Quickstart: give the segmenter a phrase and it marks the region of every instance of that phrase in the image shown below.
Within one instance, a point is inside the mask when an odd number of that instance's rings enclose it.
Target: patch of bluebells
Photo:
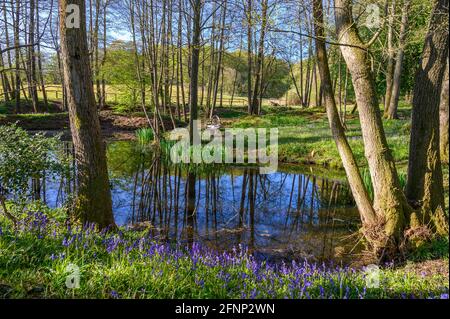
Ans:
[[[105,230],[98,232],[93,224],[75,225],[63,225],[51,220],[42,212],[34,212],[27,215],[20,223],[19,232],[33,233],[40,239],[47,238],[60,243],[60,250],[51,252],[49,259],[54,263],[82,253],[85,261],[93,260],[107,256],[112,260],[124,258],[131,267],[135,262],[145,266],[147,262],[158,260],[158,265],[168,265],[174,269],[189,266],[188,272],[194,274],[194,284],[201,290],[209,289],[220,290],[222,295],[230,297],[240,296],[246,298],[319,298],[323,299],[334,298],[358,298],[362,299],[377,296],[377,292],[366,289],[363,274],[354,269],[337,265],[321,263],[312,263],[305,260],[288,262],[275,263],[259,260],[248,252],[246,248],[240,245],[229,250],[221,252],[205,247],[198,243],[192,243],[190,246],[157,242],[149,234],[117,231],[113,232]],[[388,296],[400,298],[437,298],[448,299],[448,287],[443,287],[441,292],[424,292],[417,294],[399,292]],[[152,269],[156,277],[163,277],[165,273],[159,269]],[[113,289],[110,293],[110,298],[120,298],[119,293]],[[382,284],[388,283],[381,280]]]

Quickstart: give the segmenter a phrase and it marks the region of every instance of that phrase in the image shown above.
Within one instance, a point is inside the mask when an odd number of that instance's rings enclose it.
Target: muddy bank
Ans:
[[[41,131],[45,131],[47,134],[52,135],[59,133],[63,134],[62,139],[70,139],[70,131],[69,118],[67,113],[50,113],[48,114],[18,114],[20,115],[10,114],[0,118],[0,125],[4,125],[16,123],[19,126],[28,131],[34,132]],[[123,139],[130,139],[134,138],[134,131],[139,128],[148,127],[148,123],[146,117],[134,116],[127,116],[115,114],[112,111],[106,110],[100,112],[100,122],[103,136],[108,138]]]

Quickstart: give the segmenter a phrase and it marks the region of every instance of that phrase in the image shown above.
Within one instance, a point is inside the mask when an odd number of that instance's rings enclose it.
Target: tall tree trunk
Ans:
[[[252,59],[253,61],[252,52],[252,43],[253,39],[252,30],[253,26],[252,25],[252,0],[247,0],[247,4],[245,8],[246,10],[245,15],[246,13],[247,33],[247,63],[248,61],[247,70],[247,89],[248,109],[248,113],[252,115],[252,72],[253,74],[252,65]]]
[[[193,145],[194,125],[194,120],[197,120],[198,116],[198,81],[200,49],[201,21],[202,0],[193,0],[192,3],[193,14],[192,39],[191,67],[190,69],[191,73],[190,86],[190,118],[189,122],[190,144]]]
[[[440,102],[440,154],[442,163],[449,164],[449,68],[449,61],[447,57],[447,65],[444,78],[442,85],[441,97]]]
[[[221,72],[222,69],[223,71],[223,63],[222,63],[224,52],[224,44],[225,40],[224,37],[225,25],[225,21],[227,10],[227,1],[225,0],[223,4],[221,16],[220,29],[221,27],[220,33],[218,58],[217,67],[215,75],[214,83],[213,98],[212,105],[211,109],[209,113],[209,119],[210,117],[211,119],[214,114],[214,110],[216,106],[219,83],[219,79]]]
[[[95,97],[92,83],[86,33],[86,23],[85,0],[61,0],[59,9],[60,17],[61,54],[64,71],[64,84],[67,88],[67,94],[70,124],[77,168],[78,191],[75,208],[76,212],[84,221],[96,223],[102,228],[114,225],[114,218],[112,212],[112,205],[106,159],[105,145],[102,140],[99,120],[95,103]],[[80,28],[67,28],[66,23],[66,11],[69,4],[78,5],[80,13]]]
[[[344,132],[336,105],[332,88],[332,83],[328,63],[326,48],[324,40],[325,39],[323,23],[323,11],[322,0],[314,0],[313,5],[315,41],[317,60],[320,77],[323,88],[326,109],[330,127],[346,173],[352,193],[363,221],[364,225],[369,226],[376,221],[376,215],[360,174],[357,164]]]
[[[397,53],[393,80],[392,87],[392,95],[390,99],[390,103],[387,112],[385,112],[386,118],[393,119],[398,118],[397,112],[400,94],[401,76],[403,62],[404,56],[405,45],[407,32],[408,19],[409,9],[411,1],[409,0],[405,0],[404,5],[402,11],[402,16],[400,32],[399,41],[399,47]]]
[[[262,3],[261,24],[261,28],[259,41],[257,58],[255,68],[255,73],[256,75],[254,84],[253,95],[251,106],[251,110],[250,114],[256,114],[258,109],[259,104],[260,90],[263,73],[264,49],[265,36],[267,23],[268,0],[264,0]]]
[[[10,47],[9,26],[7,16],[6,1],[3,1],[3,5],[2,7],[3,11],[4,27],[5,37],[5,41],[6,49]],[[6,50],[7,57],[8,67],[12,69],[13,67],[10,50]],[[10,93],[14,93],[12,92],[13,88],[15,88],[15,81],[13,72],[11,72],[10,85]],[[13,12],[12,12],[13,20],[13,29],[14,27],[14,16]],[[11,97],[15,95],[11,94]],[[12,6],[11,5],[11,10],[12,10]]]
[[[439,109],[442,80],[444,76],[449,43],[448,36],[448,12],[449,0],[436,0],[434,6],[428,32],[426,36],[420,66],[416,73],[413,100],[411,133],[408,172],[408,181],[406,190],[408,199],[420,208],[412,219],[413,226],[418,225],[427,225],[431,222],[437,232],[444,235],[448,233],[448,225],[444,212],[444,195],[442,170],[440,158],[439,131]]]
[[[178,24],[178,48],[179,46],[178,54],[179,74],[180,80],[181,100],[181,104],[184,121],[187,122],[187,119],[185,103],[185,92],[184,83],[183,60],[183,47],[182,43],[183,38],[182,29],[183,25],[182,21],[183,1],[184,0],[179,0],[179,4],[180,10],[178,18],[179,19]]]
[[[390,7],[390,13],[388,21],[387,47],[388,51],[388,57],[386,73],[386,89],[384,102],[384,113],[386,117],[387,111],[389,107],[391,99],[392,93],[392,86],[394,70],[394,58],[395,54],[393,46],[393,36],[394,24],[396,9],[396,2],[397,1],[393,0]]]
[[[15,14],[16,15],[12,14],[14,18],[13,17],[14,35],[15,57],[15,96],[14,94],[15,102],[15,113],[21,113],[20,96],[21,79],[20,74],[20,49],[19,47],[20,43],[19,36],[20,26],[19,28],[20,20],[19,22],[20,16],[20,10],[21,2],[20,0],[16,0]]]
[[[38,111],[38,97],[37,88],[36,65],[36,59],[34,45],[35,41],[35,0],[30,0],[29,17],[29,31],[28,44],[30,45],[28,49],[28,71],[29,75],[28,77],[29,81],[28,85],[33,109],[36,114]]]
[[[359,35],[358,30],[352,19],[352,0],[335,0],[336,27],[338,36],[341,44],[340,49],[351,74],[358,107],[366,157],[368,162],[374,193],[374,208],[377,215],[383,219],[385,223],[386,245],[396,250],[400,242],[406,223],[406,219],[411,209],[401,188],[395,165],[394,159],[388,145],[383,126],[375,87],[375,83],[367,50]]]
[[[41,48],[41,40],[37,41],[37,53],[38,71],[40,84],[43,97],[44,107],[45,111],[49,112],[48,103],[47,92],[46,92],[44,76],[42,61]],[[39,6],[36,6],[36,31],[39,37],[40,24],[39,26],[40,21],[39,18],[40,18],[39,13]]]

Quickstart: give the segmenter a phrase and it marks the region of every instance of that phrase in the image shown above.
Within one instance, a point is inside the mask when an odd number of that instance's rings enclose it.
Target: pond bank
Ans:
[[[58,133],[63,133],[63,139],[70,139],[70,131],[69,118],[67,113],[49,113],[47,114],[16,114],[0,115],[0,125],[4,125],[16,123],[20,127],[28,131],[44,131],[51,135]],[[107,110],[103,111],[100,111],[100,122],[103,136],[106,138],[112,138],[122,140],[134,139],[134,131],[140,128],[147,127],[148,123],[145,117],[135,116],[127,116],[113,113],[112,111]]]

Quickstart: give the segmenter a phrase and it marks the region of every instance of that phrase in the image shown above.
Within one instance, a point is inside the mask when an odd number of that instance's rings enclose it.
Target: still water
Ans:
[[[322,176],[309,167],[298,167],[280,168],[276,173],[261,175],[256,167],[234,166],[220,166],[198,167],[189,169],[185,166],[170,165],[151,152],[145,151],[134,142],[126,141],[117,141],[108,143],[108,166],[110,173],[114,216],[117,224],[138,229],[148,229],[155,238],[166,241],[190,242],[195,241],[217,249],[230,249],[240,244],[256,255],[268,258],[305,258],[319,260],[342,259],[342,253],[349,250],[344,239],[356,230],[359,222],[359,217],[345,179]],[[40,196],[50,207],[59,207],[76,188],[74,178],[60,178],[45,181]]]

